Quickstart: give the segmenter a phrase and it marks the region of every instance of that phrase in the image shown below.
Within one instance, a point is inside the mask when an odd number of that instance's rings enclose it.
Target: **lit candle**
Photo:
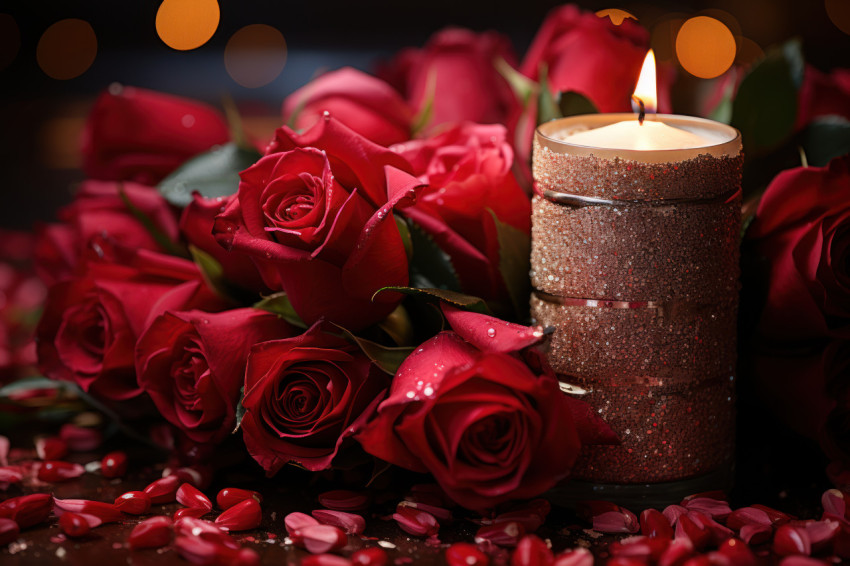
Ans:
[[[580,395],[614,430],[621,442],[620,446],[587,446],[571,472],[574,479],[563,488],[578,499],[633,499],[638,506],[659,506],[677,502],[680,494],[726,487],[734,440],[734,391],[742,159],[740,134],[729,126],[701,118],[655,114],[654,66],[650,55],[635,95],[648,113],[645,121],[632,114],[593,114],[570,117],[541,124],[535,134],[533,167],[535,190],[532,207],[531,314],[537,323],[555,328],[547,357],[570,395]]]
[[[662,121],[656,121],[657,95],[656,74],[654,53],[651,49],[646,56],[635,90],[633,98],[643,107],[633,120],[622,121],[596,128],[582,131],[575,131],[562,139],[567,143],[591,147],[608,148],[644,151],[693,148],[698,148],[715,145],[721,140],[711,132],[698,128],[692,130],[667,124]],[[648,119],[643,119],[644,111]]]

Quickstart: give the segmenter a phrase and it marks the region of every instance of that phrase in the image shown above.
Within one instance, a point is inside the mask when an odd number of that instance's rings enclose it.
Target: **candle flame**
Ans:
[[[657,109],[656,67],[654,52],[651,48],[645,58],[636,87],[634,92],[632,105],[635,112],[655,114]],[[634,98],[639,99],[640,102],[636,102]]]

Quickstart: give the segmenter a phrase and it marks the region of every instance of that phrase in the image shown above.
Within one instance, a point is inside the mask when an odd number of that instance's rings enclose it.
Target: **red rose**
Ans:
[[[205,286],[195,265],[189,261],[144,250],[107,250],[109,241],[101,240],[93,243],[117,263],[92,262],[82,276],[57,283],[49,289],[44,311],[37,329],[39,365],[44,374],[51,378],[75,382],[84,390],[112,400],[130,399],[142,394],[135,377],[134,352],[136,340],[151,318],[167,310],[184,310],[189,309],[220,310],[227,306]]]
[[[332,118],[321,120],[302,136],[285,127],[279,130],[265,157],[242,173],[237,197],[216,220],[214,231],[216,238],[226,249],[249,255],[255,263],[268,287],[285,291],[296,312],[309,324],[322,317],[352,329],[362,328],[382,319],[394,309],[400,298],[380,295],[372,302],[374,292],[385,286],[408,284],[408,264],[405,249],[393,215],[393,209],[412,200],[420,182],[405,172],[411,167],[402,157],[369,141]]]
[[[420,112],[433,97],[432,115],[429,125],[435,126],[447,122],[470,121],[484,123],[505,123],[517,102],[507,82],[496,69],[494,63],[497,58],[505,59],[509,64],[515,64],[516,60],[509,38],[494,32],[476,33],[466,29],[450,28],[438,32],[431,37],[422,49],[408,49],[403,51],[379,73],[404,94],[413,108]]]
[[[347,438],[358,432],[373,411],[388,385],[389,378],[356,348],[344,340],[322,331],[318,324],[302,335],[288,339],[271,341],[255,345],[249,354],[245,380],[244,415],[241,426],[248,451],[271,477],[287,462],[295,462],[312,471],[327,469]]]
[[[850,332],[850,233],[850,155],[834,159],[827,167],[803,167],[782,171],[769,185],[759,205],[755,219],[747,235],[757,253],[766,258],[770,273],[766,302],[759,324],[759,330],[766,339],[782,342],[837,336],[847,337]]]
[[[216,145],[225,143],[230,139],[227,124],[216,110],[202,103],[166,94],[138,88],[113,85],[99,96],[92,109],[85,127],[82,140],[83,168],[87,176],[95,179],[132,181],[149,185],[156,184],[188,159]]]
[[[293,128],[303,130],[322,118],[324,112],[329,112],[351,129],[377,144],[386,146],[407,140],[411,137],[412,112],[406,103],[390,85],[379,79],[352,68],[346,67],[320,76],[286,98],[283,104],[283,119],[287,124],[294,118]]]
[[[527,52],[520,69],[522,73],[537,80],[541,64],[546,64],[549,84],[553,92],[576,91],[591,100],[600,112],[631,112],[631,97],[649,46],[649,32],[628,18],[619,25],[614,25],[609,18],[582,11],[575,5],[565,5],[550,11]],[[659,112],[669,112],[669,95],[663,81],[659,81]]]
[[[419,472],[429,472],[452,499],[466,507],[478,510],[487,509],[507,500],[533,497],[549,489],[568,474],[579,452],[580,442],[568,397],[561,393],[557,380],[549,374],[538,376],[517,357],[510,354],[539,341],[542,335],[539,331],[484,316],[448,309],[446,313],[451,324],[464,335],[447,330],[427,341],[404,361],[393,381],[389,397],[380,404],[377,415],[357,437],[366,451],[388,462]]]
[[[34,274],[31,262],[34,245],[34,237],[28,233],[0,229],[0,384],[36,373],[35,367],[34,321],[43,304],[46,293],[46,289],[42,281]]]
[[[249,350],[256,343],[294,335],[294,329],[275,315],[254,309],[246,308],[213,313],[194,310],[186,312],[166,312],[156,318],[139,337],[135,352],[135,364],[139,386],[148,393],[162,416],[181,430],[193,441],[201,443],[218,443],[233,430],[235,411],[245,374],[245,367]]]
[[[89,180],[83,183],[73,202],[60,211],[59,218],[63,223],[44,226],[39,230],[35,252],[35,267],[40,277],[48,284],[72,276],[83,258],[94,253],[90,245],[92,238],[104,236],[127,247],[137,249],[162,250],[148,230],[142,223],[127,207],[119,192],[123,190],[126,197],[132,205],[146,216],[163,235],[173,242],[179,238],[176,214],[155,188],[129,183],[102,182]]]
[[[529,198],[520,186],[512,172],[513,152],[506,140],[506,129],[499,125],[481,125],[466,123],[425,140],[416,140],[392,147],[413,164],[414,172],[428,185],[419,196],[415,205],[402,212],[422,227],[449,256],[461,282],[463,291],[490,300],[508,302],[507,290],[500,271],[499,246],[495,222],[490,211],[501,221],[527,234],[530,230],[531,207]]]
[[[850,69],[835,69],[829,74],[823,73],[811,66],[807,66],[798,99],[798,112],[796,124],[798,129],[803,128],[814,119],[831,115],[835,115],[850,120]]]
[[[184,210],[180,218],[180,230],[189,244],[207,253],[220,263],[225,278],[230,282],[244,289],[259,293],[263,293],[268,291],[253,261],[246,254],[226,250],[218,243],[213,235],[213,227],[216,216],[225,210],[228,204],[235,199],[235,195],[225,197],[207,198],[194,194],[192,200]]]

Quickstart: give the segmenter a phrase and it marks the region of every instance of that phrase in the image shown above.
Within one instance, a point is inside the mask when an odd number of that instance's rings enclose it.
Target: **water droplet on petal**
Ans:
[[[495,328],[489,328],[487,331],[487,336],[491,338],[495,337],[496,336],[496,332]]]

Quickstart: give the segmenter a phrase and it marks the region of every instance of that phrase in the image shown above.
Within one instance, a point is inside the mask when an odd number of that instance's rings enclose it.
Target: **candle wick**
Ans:
[[[643,101],[637,96],[633,95],[632,98],[639,106],[639,117],[638,115],[639,124],[642,125],[644,121],[645,117],[645,105]]]

